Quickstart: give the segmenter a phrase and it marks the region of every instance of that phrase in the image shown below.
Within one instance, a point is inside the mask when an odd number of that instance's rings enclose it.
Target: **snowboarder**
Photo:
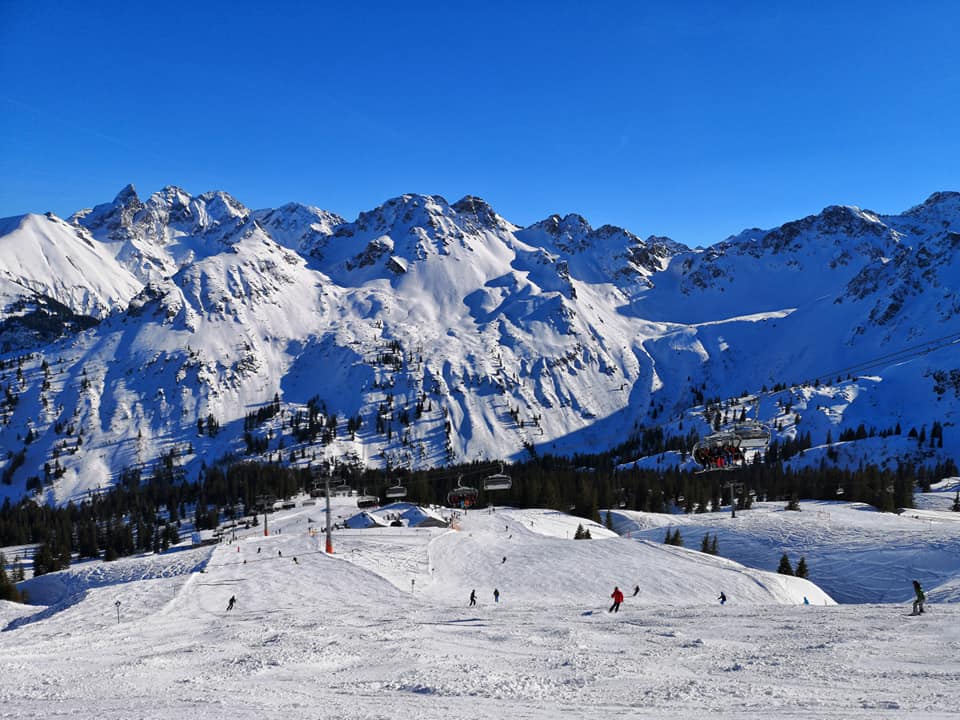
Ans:
[[[493,592],[495,603],[498,603],[500,594],[498,589],[495,588]]]
[[[296,556],[293,557],[293,562],[296,564],[298,564],[298,561]]]
[[[236,597],[232,595],[228,602],[227,608],[226,609],[227,611],[231,611],[234,607],[236,602]]]
[[[920,584],[917,580],[913,580],[913,585],[916,598],[913,604],[913,615],[923,614],[924,610],[925,594]]]
[[[505,563],[507,558],[505,557],[507,556],[503,556],[502,561],[501,559],[501,564]]]
[[[261,549],[259,546],[257,549],[257,554],[260,554],[261,550]]]
[[[726,595],[722,590],[718,598],[718,599],[721,605],[724,605],[727,599]]]
[[[809,600],[807,596],[804,596],[803,599],[803,603],[804,605],[808,605],[810,604]]]
[[[640,589],[639,585],[636,585],[633,593],[633,597],[636,597],[638,594],[640,590]]]
[[[613,599],[613,603],[608,611],[609,612],[618,612],[620,606],[623,601],[624,597],[622,592],[616,585],[613,592],[610,597]]]
[[[471,592],[469,605],[471,606],[475,606],[476,604],[476,593],[474,588]]]

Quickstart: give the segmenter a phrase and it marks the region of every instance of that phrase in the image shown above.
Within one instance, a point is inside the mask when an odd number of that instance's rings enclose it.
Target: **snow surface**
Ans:
[[[931,600],[923,617],[908,617],[908,603],[837,605],[811,582],[744,567],[728,559],[618,536],[597,524],[552,511],[497,508],[459,512],[400,504],[369,512],[372,516],[454,517],[453,528],[383,527],[335,532],[333,556],[323,553],[324,537],[316,532],[323,507],[301,507],[269,516],[270,537],[255,527],[220,545],[119,560],[113,563],[89,562],[23,583],[40,607],[0,602],[0,697],[4,717],[197,718],[448,718],[452,717],[799,718],[955,717],[960,696],[960,606]],[[854,506],[835,505],[833,548],[851,563],[876,556],[882,548],[867,549],[857,541],[858,530],[876,528],[876,519]],[[771,509],[744,511],[763,547],[763,529],[785,522]],[[358,512],[348,497],[334,501],[338,525]],[[894,523],[885,534],[888,549],[903,545],[906,529]],[[614,584],[628,595],[619,614],[607,613]],[[570,540],[580,522],[592,532],[593,541]],[[724,607],[715,600],[720,589],[730,598]],[[469,608],[467,598],[475,588],[479,604]],[[225,611],[229,597],[237,596],[236,609]],[[721,553],[732,536],[720,533]],[[806,503],[800,517],[816,516]]]
[[[294,441],[278,416],[252,431],[270,447],[258,460],[361,457],[371,467],[438,467],[452,462],[528,458],[529,449],[552,454],[592,452],[618,446],[644,426],[675,436],[709,432],[703,400],[725,400],[740,411],[754,408],[736,399],[760,394],[759,419],[776,429],[778,441],[809,432],[814,445],[790,465],[920,462],[930,466],[960,453],[960,294],[959,195],[942,192],[900,216],[882,216],[855,208],[835,207],[772,230],[750,230],[701,252],[608,226],[595,229],[574,213],[518,229],[474,196],[451,204],[439,196],[407,194],[348,221],[314,207],[296,204],[252,212],[223,191],[193,195],[177,187],[165,187],[142,202],[130,186],[112,201],[64,220],[36,215],[0,220],[0,353],[6,320],[24,312],[22,301],[48,295],[77,313],[104,319],[97,327],[50,344],[0,355],[17,366],[0,369],[0,387],[16,396],[15,406],[0,407],[0,472],[21,449],[25,458],[0,494],[18,500],[47,464],[60,466],[42,496],[59,504],[116,479],[123,468],[145,466],[171,450],[189,477],[220,457],[245,453],[244,418],[278,396],[287,418],[315,399],[342,425],[359,415],[364,423],[355,435],[340,431],[330,444]],[[944,427],[942,448],[907,439],[909,430],[930,431],[935,421]],[[825,444],[862,423],[878,435],[856,442]],[[682,463],[678,456],[621,459],[649,466]],[[222,429],[215,438],[198,431],[198,423],[213,415]],[[954,337],[930,353],[926,342]],[[378,413],[391,432],[376,432]],[[788,389],[761,394],[762,388],[781,384]],[[902,435],[884,434],[900,423]]]

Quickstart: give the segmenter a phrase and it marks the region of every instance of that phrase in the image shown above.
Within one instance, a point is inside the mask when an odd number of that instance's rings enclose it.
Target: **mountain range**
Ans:
[[[704,249],[607,225],[595,229],[580,214],[554,215],[526,227],[515,226],[477,196],[450,203],[438,195],[403,194],[351,221],[316,207],[294,203],[253,211],[225,192],[191,193],[169,186],[144,199],[129,185],[112,200],[69,217],[29,214],[0,220],[0,494],[16,497],[38,490],[56,503],[114,482],[123,470],[171,457],[189,473],[224,458],[247,457],[301,464],[337,457],[376,467],[432,467],[454,462],[607,451],[647,431],[691,440],[728,421],[749,415],[768,425],[779,442],[808,438],[794,463],[939,462],[960,450],[960,192],[939,192],[897,216],[841,205],[769,230],[749,229]],[[622,450],[619,463],[694,465],[684,450],[646,455]]]

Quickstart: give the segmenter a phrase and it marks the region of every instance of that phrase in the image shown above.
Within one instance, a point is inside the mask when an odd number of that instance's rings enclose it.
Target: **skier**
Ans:
[[[727,599],[726,595],[722,590],[718,598],[718,599],[721,605],[724,605]]]
[[[228,605],[226,609],[227,611],[231,611],[234,607],[236,602],[236,597],[232,595],[228,602]]]
[[[498,603],[500,594],[498,589],[495,588],[493,592],[494,600],[495,598],[495,603]]]
[[[469,605],[471,606],[475,606],[476,604],[476,593],[474,588],[471,592]]]
[[[640,589],[639,585],[636,585],[633,593],[633,597],[636,597],[638,594],[640,590]]]
[[[623,601],[624,597],[622,592],[616,585],[613,592],[610,597],[613,599],[613,603],[608,611],[609,612],[618,612],[620,606]]]
[[[502,564],[506,562],[506,556],[503,556],[501,563]]]
[[[923,614],[924,610],[925,594],[920,584],[917,580],[913,580],[913,585],[916,597],[913,604],[913,614],[916,615]]]

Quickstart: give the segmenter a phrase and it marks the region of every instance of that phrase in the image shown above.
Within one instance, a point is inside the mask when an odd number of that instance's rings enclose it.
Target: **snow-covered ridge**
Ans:
[[[339,432],[331,442],[297,439],[280,419],[255,430],[274,460],[346,454],[375,465],[433,466],[459,460],[525,457],[530,450],[558,453],[605,450],[645,426],[670,434],[707,431],[702,398],[736,398],[776,384],[793,384],[960,331],[960,240],[956,193],[939,193],[897,217],[840,205],[772,230],[749,230],[702,251],[610,226],[595,228],[579,214],[555,215],[521,229],[474,195],[451,203],[437,195],[405,194],[347,221],[325,210],[295,203],[253,211],[225,192],[191,193],[171,185],[142,200],[130,185],[112,201],[75,214],[70,221],[34,215],[0,221],[0,352],[37,352],[22,361],[22,380],[0,372],[0,385],[18,399],[6,408],[0,443],[24,457],[6,491],[16,496],[48,463],[63,466],[51,491],[58,500],[174,448],[191,448],[182,461],[189,467],[250,448],[243,440],[243,417],[277,396],[290,415],[317,401],[341,422],[360,417],[359,432]],[[960,346],[946,345],[934,353],[871,370],[878,380],[837,377],[811,394],[797,388],[793,414],[771,401],[761,402],[762,419],[778,426],[781,439],[809,431],[822,458],[827,434],[854,427],[944,428],[943,447],[916,448],[906,436],[883,440],[883,459],[956,457],[960,440],[951,429],[958,422]],[[54,427],[82,426],[85,442],[65,457]],[[830,452],[851,465],[862,461],[871,442]],[[65,323],[52,337],[26,331],[40,317],[44,326]],[[212,416],[223,430],[215,438],[196,430]]]

